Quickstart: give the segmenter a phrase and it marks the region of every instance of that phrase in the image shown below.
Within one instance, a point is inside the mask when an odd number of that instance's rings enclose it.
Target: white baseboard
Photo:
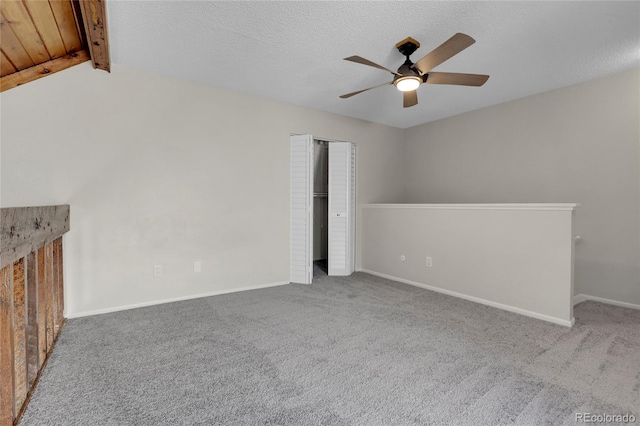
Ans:
[[[591,301],[595,301],[603,303],[632,309],[640,310],[640,305],[636,304],[609,299],[583,294],[579,294],[574,296],[573,300],[574,306],[582,302],[590,300]]]
[[[168,299],[140,303],[122,306],[113,307],[90,311],[69,314],[65,314],[65,318],[76,318],[115,312],[120,311],[163,304],[168,303],[213,296],[232,293],[259,289],[284,285],[290,284],[289,281],[284,282],[279,282],[263,284],[232,289],[215,291],[206,293],[184,296]]]
[[[422,288],[432,291],[463,299],[515,313],[542,320],[568,327],[573,327],[575,320],[573,317],[570,321],[526,310],[512,306],[499,303],[440,288],[421,283],[392,276],[365,269],[360,269],[360,271],[373,275],[399,282]]]

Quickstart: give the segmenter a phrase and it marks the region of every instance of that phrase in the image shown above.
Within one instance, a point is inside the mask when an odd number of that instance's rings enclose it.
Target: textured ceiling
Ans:
[[[107,2],[112,62],[161,74],[210,84],[232,90],[389,125],[404,128],[618,72],[640,66],[640,1],[453,2],[371,2],[349,1],[336,2],[212,1],[112,1]],[[397,69],[405,59],[393,46],[410,35],[422,44],[412,58],[415,62],[457,32],[465,33],[476,39],[475,44],[433,70],[438,71],[489,74],[490,80],[480,88],[442,85],[423,85],[418,89],[419,105],[402,109],[402,95],[392,86],[379,88],[347,99],[338,99],[339,95],[390,81],[392,74],[341,59],[356,54],[392,69]]]

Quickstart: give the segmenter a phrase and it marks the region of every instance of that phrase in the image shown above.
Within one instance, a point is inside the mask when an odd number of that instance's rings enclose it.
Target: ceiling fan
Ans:
[[[359,63],[390,72],[395,78],[390,82],[339,96],[344,99],[372,89],[392,84],[399,90],[403,92],[403,108],[412,107],[418,103],[416,90],[422,83],[433,84],[442,84],[472,86],[481,86],[489,79],[487,75],[440,72],[431,72],[432,69],[464,50],[475,42],[473,38],[465,34],[457,33],[414,64],[409,58],[420,46],[419,41],[409,37],[396,44],[396,48],[406,57],[405,62],[398,68],[397,72],[358,56],[352,56],[344,59],[348,61]]]

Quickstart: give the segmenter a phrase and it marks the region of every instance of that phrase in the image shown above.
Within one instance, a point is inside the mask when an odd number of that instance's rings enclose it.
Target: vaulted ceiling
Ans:
[[[143,69],[163,75],[205,83],[240,92],[379,123],[404,128],[611,74],[640,66],[640,1],[468,1],[409,2],[405,1],[300,1],[296,2],[256,1],[214,1],[106,0],[108,26],[112,63]],[[82,27],[76,25],[76,37],[71,30],[39,28],[47,21],[70,22],[68,0],[52,0],[49,9],[37,6],[50,3],[42,0],[3,0],[2,13],[32,18],[21,23],[2,15],[2,75],[30,66],[34,56],[48,59],[76,50]],[[492,77],[481,87],[422,85],[418,90],[418,106],[402,108],[402,94],[392,86],[382,87],[340,100],[340,95],[391,81],[393,74],[342,59],[356,54],[395,71],[405,61],[394,45],[407,37],[417,39],[422,46],[411,56],[416,61],[458,32],[470,35],[477,42],[437,67],[433,71],[488,74]],[[11,55],[24,61],[7,60],[13,37],[25,30],[25,25],[33,28],[41,40],[21,42],[24,53],[12,51]],[[72,0],[81,3],[102,5],[103,0]],[[97,29],[94,25],[85,27],[89,31]]]
[[[113,63],[144,69],[169,76],[206,83],[241,92],[403,128],[618,72],[640,65],[640,1],[455,2],[351,1],[330,2],[320,1],[277,2],[273,1],[109,1],[107,5]],[[438,71],[489,74],[490,78],[482,88],[441,85],[423,85],[418,89],[419,105],[406,109],[402,107],[402,95],[393,86],[383,87],[341,100],[339,95],[390,81],[391,73],[343,60],[347,56],[358,55],[394,70],[405,60],[394,45],[410,35],[422,44],[412,58],[415,62],[457,32],[465,33],[476,39],[476,43],[433,70]]]

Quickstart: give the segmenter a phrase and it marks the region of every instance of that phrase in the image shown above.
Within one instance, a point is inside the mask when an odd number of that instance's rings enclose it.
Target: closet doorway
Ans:
[[[328,141],[314,140],[314,170],[313,211],[313,276],[328,275],[328,188],[329,182]]]
[[[344,276],[353,273],[355,266],[355,158],[356,152],[354,143],[322,140],[309,135],[291,135],[290,140],[290,281],[296,283],[311,284],[314,273],[314,261],[317,261],[317,274],[339,275]]]

